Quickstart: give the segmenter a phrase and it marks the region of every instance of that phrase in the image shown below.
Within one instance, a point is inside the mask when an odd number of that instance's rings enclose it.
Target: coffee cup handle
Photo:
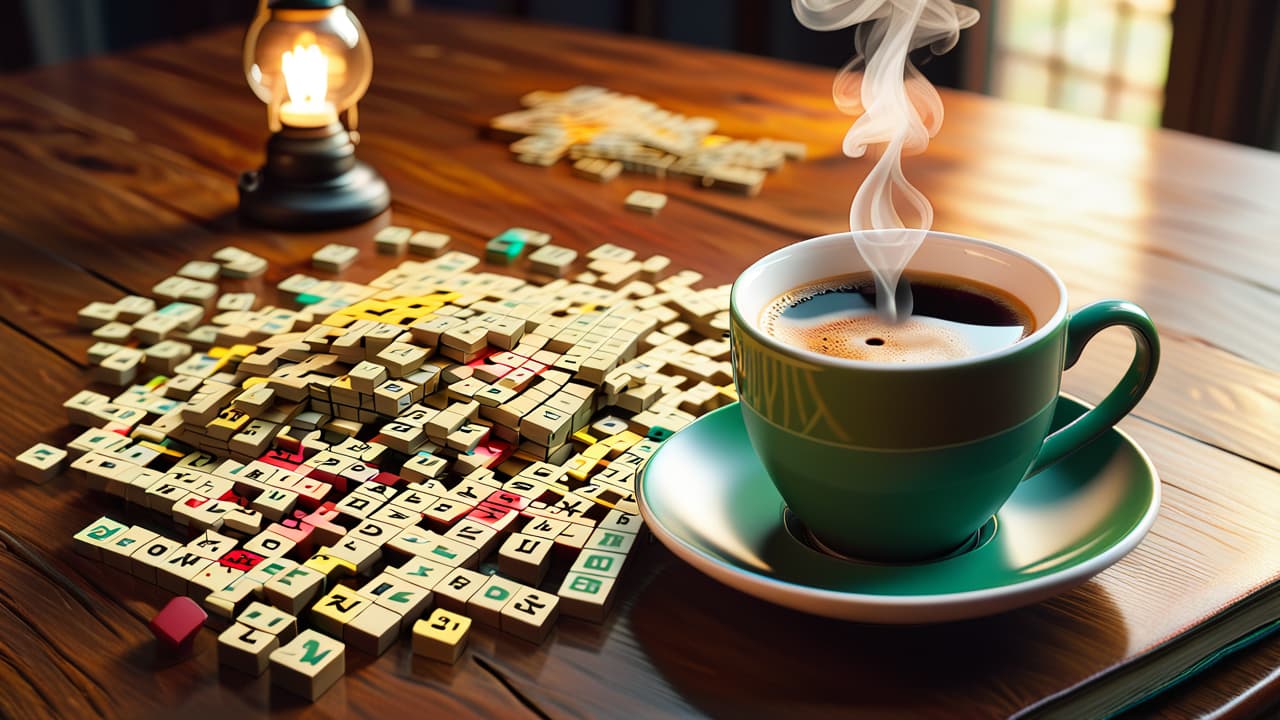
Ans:
[[[1123,326],[1131,329],[1136,345],[1134,357],[1128,370],[1113,390],[1095,407],[1069,424],[1046,437],[1040,452],[1026,476],[1030,477],[1095,439],[1113,426],[1134,408],[1149,387],[1156,373],[1160,352],[1159,339],[1152,319],[1137,305],[1123,300],[1103,300],[1079,309],[1068,321],[1064,370],[1071,368],[1079,358],[1086,344],[1101,330],[1114,326]]]

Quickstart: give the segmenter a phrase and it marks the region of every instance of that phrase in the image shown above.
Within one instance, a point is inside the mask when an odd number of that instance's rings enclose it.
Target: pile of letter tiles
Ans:
[[[559,276],[540,284],[485,270],[478,257],[446,249],[438,233],[417,244],[407,228],[390,227],[376,237],[378,253],[418,252],[366,283],[296,274],[278,283],[280,305],[263,307],[251,293],[217,293],[206,262],[186,265],[206,279],[170,277],[156,285],[159,301],[139,296],[91,304],[80,313],[80,323],[103,339],[90,350],[96,380],[126,387],[115,395],[85,389],[64,403],[71,423],[88,428],[67,447],[72,475],[92,490],[121,498],[137,525],[102,517],[74,536],[76,551],[200,603],[218,628],[221,663],[255,675],[270,671],[272,683],[314,700],[343,674],[347,650],[379,655],[407,635],[416,654],[456,662],[474,623],[540,644],[561,615],[603,623],[643,529],[634,492],[637,471],[664,440],[699,415],[735,400],[727,341],[729,288],[695,289],[702,276],[692,271],[669,272],[667,259],[602,244],[573,271],[577,253],[550,244],[548,235],[513,227],[487,255],[507,265],[545,259],[534,271]],[[18,459],[25,476],[42,482],[60,467],[61,450],[41,443]],[[243,250],[228,247],[213,257],[217,263],[260,275],[266,264]],[[350,259],[331,247],[324,257]]]
[[[522,109],[497,116],[490,121],[489,134],[512,142],[508,148],[520,163],[549,167],[566,158],[573,162],[574,175],[599,182],[609,182],[624,171],[660,177],[688,177],[700,185],[752,196],[759,194],[768,173],[780,169],[788,159],[804,159],[807,150],[803,143],[771,139],[743,140],[715,133],[717,122],[710,117],[689,117],[665,109],[648,100],[594,86],[578,86],[563,92],[534,91],[521,98]]]

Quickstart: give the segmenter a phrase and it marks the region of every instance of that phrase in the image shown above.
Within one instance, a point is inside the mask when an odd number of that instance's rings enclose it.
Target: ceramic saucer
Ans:
[[[737,404],[708,413],[662,444],[643,470],[638,486],[639,507],[651,531],[674,553],[708,575],[736,589],[786,607],[840,619],[874,623],[928,623],[984,616],[1039,602],[1079,584],[1118,561],[1141,541],[1156,518],[1160,495],[1157,473],[1144,452],[1125,433],[1114,429],[1066,459],[1024,482],[1000,511],[966,546],[942,559],[916,564],[879,564],[839,558],[821,551],[803,527],[788,511],[751,448]],[[1084,412],[1087,406],[1064,395],[1057,405],[1055,428]]]

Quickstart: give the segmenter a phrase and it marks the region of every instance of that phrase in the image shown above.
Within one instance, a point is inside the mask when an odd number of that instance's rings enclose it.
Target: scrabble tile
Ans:
[[[289,643],[269,653],[272,683],[314,702],[339,680],[345,672],[345,645],[314,630],[303,630]]]
[[[281,642],[287,642],[295,637],[298,630],[296,617],[282,610],[260,602],[254,601],[249,604],[244,611],[235,619],[246,626],[272,634],[280,638]]]
[[[315,268],[331,272],[342,272],[352,265],[358,256],[359,252],[357,248],[334,243],[332,243],[316,251],[312,256],[312,264]]]
[[[372,600],[349,588],[338,586],[331,589],[311,606],[310,618],[315,627],[332,636],[340,637],[343,631],[343,627],[368,606],[373,604]]]
[[[593,529],[592,526],[574,522],[569,522],[566,528],[553,539],[557,548],[568,550],[581,550],[585,545]]]
[[[219,560],[233,550],[237,544],[236,540],[226,535],[210,530],[206,530],[187,543],[186,547],[191,552],[201,557],[212,560]]]
[[[157,534],[140,526],[131,526],[123,534],[119,534],[107,540],[102,546],[102,559],[108,565],[124,572],[131,572],[133,553],[146,544],[157,538]]]
[[[407,382],[390,380],[377,387],[373,394],[375,398],[375,409],[379,414],[393,417],[397,417],[407,410],[413,403],[413,389]]]
[[[233,624],[218,636],[217,655],[219,663],[256,677],[261,675],[266,669],[269,663],[269,654],[279,647],[280,640],[278,636],[248,626],[238,622]]]
[[[525,247],[526,243],[521,233],[507,230],[486,242],[485,254],[488,261],[500,264],[509,264],[519,257]]]
[[[343,641],[348,646],[374,656],[381,655],[394,644],[400,630],[402,621],[401,616],[389,609],[377,604],[373,604],[365,607],[353,618],[343,626]]]
[[[156,584],[174,594],[186,594],[190,592],[190,583],[193,578],[214,562],[197,554],[192,552],[187,547],[178,547],[157,568],[157,575]]]
[[[445,538],[466,544],[476,548],[481,558],[487,557],[500,540],[498,531],[486,524],[465,518],[457,522],[444,533]]]
[[[526,535],[553,540],[570,527],[570,522],[563,520],[538,517],[532,517],[520,532]]]
[[[484,584],[486,576],[478,572],[460,567],[454,569],[434,586],[436,606],[460,613],[464,612],[470,599]]]
[[[275,390],[265,384],[259,384],[242,391],[232,401],[234,408],[243,413],[260,413],[270,407],[275,398]]]
[[[186,343],[175,340],[163,340],[145,349],[143,364],[152,371],[167,374],[172,374],[178,366],[190,357],[193,352],[192,346]]]
[[[161,389],[161,394],[168,398],[185,401],[191,397],[199,388],[202,383],[201,379],[191,376],[178,376],[169,379]]]
[[[409,243],[409,239],[414,232],[409,228],[397,226],[388,226],[378,231],[374,236],[376,251],[381,254],[398,255],[403,254]]]
[[[486,525],[495,530],[501,532],[510,527],[519,518],[519,512],[512,508],[486,502],[482,502],[467,514],[467,518]]]
[[[130,569],[132,574],[155,585],[158,579],[158,570],[167,560],[170,555],[182,545],[165,537],[158,537],[140,546],[132,555]]]
[[[274,488],[268,488],[252,501],[251,508],[260,512],[268,519],[277,520],[291,512],[297,504],[299,497],[297,493],[289,490]]]
[[[630,553],[637,535],[632,533],[598,527],[591,535],[584,548],[591,550],[600,550],[624,554]]]
[[[632,250],[615,245],[611,243],[603,243],[587,253],[587,258],[591,260],[606,260],[618,262],[629,262],[635,259],[636,253]]]
[[[185,525],[196,530],[215,529],[222,528],[224,516],[237,507],[233,502],[206,499],[194,493],[185,499],[175,502],[171,510],[173,518],[179,525]]]
[[[422,518],[422,513],[396,504],[393,500],[391,503],[382,506],[369,515],[368,520],[377,523],[402,528],[417,524]]]
[[[578,572],[569,572],[556,593],[560,598],[560,610],[565,615],[599,623],[606,619],[614,599],[616,582],[614,578],[599,576]]]
[[[85,486],[94,490],[105,491],[108,482],[118,477],[120,473],[127,471],[128,463],[98,452],[88,452],[71,463],[70,468],[72,477],[82,481]]]
[[[249,579],[260,584],[264,584],[285,573],[299,567],[299,563],[287,558],[264,556],[262,560],[254,564],[252,568],[247,571]],[[275,534],[265,530],[261,535],[272,535]]]
[[[238,578],[231,584],[207,594],[202,602],[207,611],[227,621],[233,621],[254,599],[261,586],[257,583],[248,579],[246,573]]]
[[[257,534],[261,529],[265,518],[261,512],[241,507],[229,511],[224,517],[224,528],[249,535]]]
[[[217,263],[204,261],[192,260],[183,265],[177,272],[176,275],[203,281],[215,281],[220,276],[221,270],[221,266]]]
[[[305,561],[305,566],[315,570],[326,578],[326,586],[332,586],[340,578],[356,574],[357,568],[354,564],[342,558],[329,555],[323,552],[317,552]]]
[[[223,293],[219,298],[216,305],[217,311],[245,311],[252,310],[257,300],[255,293],[251,292],[244,292],[230,293]]]
[[[34,483],[41,484],[56,476],[63,469],[68,453],[63,450],[44,443],[37,443],[15,457],[15,471],[21,477]]]
[[[432,258],[439,257],[448,247],[452,238],[446,234],[424,231],[419,231],[412,234],[408,240],[409,249],[414,254],[427,256]]]
[[[387,368],[383,365],[367,361],[362,361],[352,367],[348,375],[353,389],[360,393],[372,394],[378,386],[384,383],[388,380]]]
[[[125,343],[130,339],[133,333],[133,326],[129,324],[120,322],[111,322],[94,329],[91,333],[93,337],[101,341],[115,343]]]
[[[382,554],[380,547],[373,543],[351,537],[344,537],[338,542],[326,548],[327,554],[345,560],[355,566],[357,574],[366,575],[381,558]]]
[[[364,519],[342,539],[351,539],[360,541],[375,548],[382,548],[388,545],[401,533],[415,527],[412,523],[399,525],[372,519]],[[341,553],[342,557],[354,560],[358,550],[368,552],[367,548],[354,547],[356,548],[348,548],[349,552]]]
[[[534,586],[539,585],[550,566],[550,552],[555,542],[550,539],[519,533],[513,533],[504,542],[499,551],[499,569],[504,575]]]
[[[241,256],[227,262],[223,262],[221,271],[223,276],[231,278],[244,279],[258,277],[264,274],[268,266],[268,262],[263,258],[244,252]]]
[[[556,595],[539,591],[531,588],[525,588],[501,610],[500,625],[502,631],[535,643],[542,643],[550,633],[559,611],[559,599]]]
[[[335,504],[334,509],[342,515],[355,520],[361,520],[366,518],[384,504],[383,500],[378,497],[359,492],[352,492]]]
[[[89,452],[97,452],[104,453],[127,446],[129,442],[128,438],[116,433],[94,427],[87,429],[68,444],[67,448],[72,457],[78,457]],[[103,405],[107,403],[105,396],[101,396]],[[69,403],[73,401],[80,402],[74,398]]]
[[[439,499],[439,496],[427,494],[411,489],[401,493],[380,510],[394,509],[420,517],[433,502]],[[413,524],[417,524],[416,520]]]
[[[123,491],[123,496],[127,502],[138,505],[146,506],[146,493],[153,486],[163,481],[163,476],[159,471],[143,468],[131,469],[129,474],[121,476],[126,485]]]
[[[635,190],[628,195],[623,204],[627,209],[655,216],[667,203],[668,198],[665,194],[639,190]]]
[[[295,616],[300,614],[325,590],[325,575],[305,566],[296,566],[281,572],[268,579],[263,586],[263,593],[269,604]]]
[[[426,619],[418,620],[413,627],[412,647],[414,654],[452,664],[456,663],[465,649],[471,625],[470,618],[438,608]]]
[[[403,529],[383,546],[385,551],[390,551],[404,557],[410,558],[424,556],[429,550],[434,533],[419,527],[411,526]]]
[[[422,557],[414,556],[397,568],[389,568],[388,572],[417,586],[426,590],[433,590],[435,586],[455,568],[451,566],[437,562],[433,562]]]
[[[626,559],[624,554],[599,550],[583,550],[578,556],[569,572],[580,572],[604,577],[617,578]]]
[[[374,359],[386,368],[392,377],[402,378],[418,369],[427,358],[427,351],[417,346],[407,343],[393,342],[377,354]]]
[[[638,534],[643,527],[643,521],[640,516],[623,512],[615,509],[610,511],[599,524],[599,529],[610,530],[626,533]]]
[[[120,310],[113,304],[101,302],[92,302],[79,310],[77,314],[77,322],[80,327],[87,330],[92,330],[116,321]]]
[[[473,506],[467,504],[456,497],[441,498],[425,510],[424,515],[434,526],[441,527],[450,526],[458,520],[472,512]]]
[[[87,352],[87,356],[91,364],[96,365],[125,347],[116,343],[104,341],[99,341],[90,346]]]
[[[131,348],[122,348],[92,369],[94,380],[114,385],[121,386],[131,384],[136,377],[144,356],[142,351]]]
[[[114,303],[117,313],[116,319],[122,322],[134,323],[144,316],[156,310],[156,302],[150,298],[134,295],[130,295],[122,298]]]
[[[245,571],[222,565],[218,563],[211,563],[188,580],[188,586],[187,595],[198,601],[203,601],[208,595],[233,585],[245,575]]]
[[[188,646],[208,617],[204,610],[189,597],[179,596],[171,599],[149,622],[148,627],[161,645],[169,649],[176,649]]]
[[[475,622],[499,629],[502,609],[513,600],[516,594],[526,588],[519,583],[496,574],[490,576],[478,590],[467,600],[466,615],[472,618]]]
[[[114,539],[126,534],[130,526],[102,516],[73,536],[73,542],[76,552],[97,561],[102,560],[103,548]]]
[[[395,612],[402,620],[401,626],[405,629],[410,629],[412,625],[433,603],[434,595],[432,591],[415,584],[389,570],[384,570],[358,590],[360,594],[373,599],[374,603]]]
[[[652,281],[656,280],[658,275],[670,265],[670,258],[660,255],[654,255],[643,261],[641,268],[641,277],[648,281]]]

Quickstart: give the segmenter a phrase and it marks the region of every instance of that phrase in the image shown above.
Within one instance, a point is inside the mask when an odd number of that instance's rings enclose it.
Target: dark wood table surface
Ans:
[[[697,573],[654,543],[627,574],[613,617],[602,626],[565,618],[544,646],[479,631],[466,658],[454,667],[415,658],[405,641],[379,659],[352,655],[346,678],[311,707],[269,691],[267,680],[219,676],[211,631],[200,635],[191,658],[157,652],[145,625],[167,594],[72,553],[70,536],[94,517],[120,510],[119,501],[75,487],[64,478],[39,487],[14,477],[8,459],[37,441],[65,442],[75,436],[59,404],[88,383],[86,353],[92,338],[74,325],[77,308],[146,290],[186,261],[235,244],[272,261],[266,279],[236,285],[267,292],[329,241],[357,243],[365,250],[349,277],[367,280],[390,263],[371,249],[373,230],[389,222],[450,233],[459,247],[480,255],[484,240],[513,225],[550,231],[556,243],[584,250],[606,241],[667,256],[723,284],[755,258],[786,243],[845,227],[849,199],[869,165],[842,157],[837,147],[849,120],[831,107],[829,70],[629,38],[449,14],[365,18],[377,58],[373,85],[361,108],[362,156],[385,174],[395,197],[390,216],[341,233],[294,235],[241,228],[235,220],[235,175],[262,162],[266,112],[244,83],[239,63],[243,27],[0,79],[0,391],[0,450],[7,468],[0,477],[0,716],[248,716],[283,710],[318,716],[354,714],[538,717],[845,714],[893,717],[909,706],[914,677],[929,676],[939,697],[975,715],[1004,715],[1036,699],[1025,686],[1001,681],[1011,662],[1045,673],[1074,673],[1071,642],[1123,658],[1127,647],[1152,642],[1141,629],[1179,601],[1210,602],[1223,572],[1268,576],[1280,569],[1275,517],[1280,489],[1280,337],[1279,156],[1184,135],[1104,123],[952,92],[945,93],[947,124],[926,155],[907,161],[907,173],[934,201],[938,228],[1007,243],[1044,259],[1064,276],[1075,305],[1110,295],[1144,304],[1161,328],[1166,351],[1159,379],[1135,414],[1122,424],[1151,454],[1165,484],[1165,508],[1151,535],[1135,553],[1084,586],[1042,605],[990,619],[935,628],[871,628],[810,617],[743,596]],[[634,175],[601,186],[572,177],[567,167],[522,166],[479,131],[491,116],[516,108],[522,93],[584,83],[638,94],[679,112],[715,116],[727,135],[804,140],[811,156],[772,175],[754,199]],[[1175,718],[1262,712],[1277,701],[1280,637],[1238,654],[1138,712]],[[1096,401],[1128,362],[1127,339],[1106,333],[1066,377],[1066,390]],[[626,212],[621,200],[636,187],[666,192],[672,202],[657,218]],[[1215,528],[1202,525],[1203,503],[1230,506],[1242,521]]]

